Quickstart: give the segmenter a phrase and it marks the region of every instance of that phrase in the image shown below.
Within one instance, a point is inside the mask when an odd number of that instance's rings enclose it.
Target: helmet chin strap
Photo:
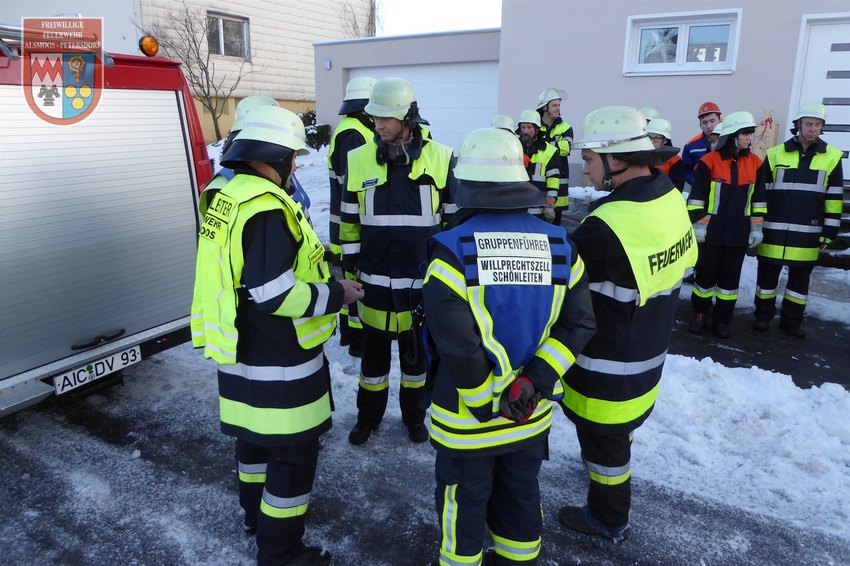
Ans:
[[[605,173],[603,177],[603,187],[609,190],[613,190],[614,184],[613,176],[614,177],[624,172],[628,169],[628,165],[624,168],[617,170],[611,170],[607,159],[610,154],[600,154],[603,167]]]

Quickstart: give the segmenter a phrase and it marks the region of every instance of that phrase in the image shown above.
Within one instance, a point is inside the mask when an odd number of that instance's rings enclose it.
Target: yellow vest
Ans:
[[[238,301],[236,290],[240,286],[244,260],[241,242],[243,229],[248,220],[259,213],[282,209],[290,232],[299,244],[293,267],[296,279],[308,283],[320,283],[329,281],[329,269],[323,258],[324,248],[301,210],[301,206],[282,190],[265,179],[248,175],[237,175],[214,198],[210,204],[200,229],[194,294],[191,312],[192,345],[204,348],[204,355],[222,364],[236,364],[238,333],[235,324]],[[336,315],[330,315],[292,319],[300,347],[307,349],[323,344],[334,332]],[[298,299],[305,302],[305,310],[311,298],[308,292]]]
[[[601,205],[589,215],[599,217],[610,227],[623,245],[637,283],[641,307],[651,297],[675,287],[681,282],[685,270],[696,265],[697,248],[694,234],[683,199],[678,191],[673,190],[661,197],[647,202],[615,201]]]

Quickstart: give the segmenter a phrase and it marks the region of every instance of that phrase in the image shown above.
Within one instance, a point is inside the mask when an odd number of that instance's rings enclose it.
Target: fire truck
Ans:
[[[22,82],[21,30],[0,28],[0,297],[0,416],[16,411],[54,395],[62,395],[98,383],[147,357],[189,339],[189,317],[199,225],[197,209],[198,189],[210,180],[212,172],[192,95],[179,63],[166,58],[115,54],[103,55],[104,86],[96,109],[85,120],[69,125],[55,125],[40,119],[26,103]]]

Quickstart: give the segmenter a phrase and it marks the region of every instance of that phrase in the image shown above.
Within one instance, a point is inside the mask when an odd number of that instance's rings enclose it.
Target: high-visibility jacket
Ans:
[[[559,380],[593,332],[592,313],[583,265],[563,227],[548,224],[524,212],[498,214],[481,212],[455,227],[432,238],[432,252],[425,282],[426,323],[440,359],[435,362],[431,410],[431,442],[437,449],[453,453],[478,455],[504,452],[548,432],[552,419],[552,401],[560,399],[564,391]],[[500,416],[499,400],[505,389],[520,374],[529,378],[543,397],[532,416],[522,425]]]
[[[331,139],[328,152],[329,185],[330,190],[329,213],[329,249],[337,256],[341,255],[341,250],[339,237],[340,221],[340,205],[343,192],[346,186],[347,160],[348,152],[361,146],[372,140],[374,133],[364,122],[365,118],[361,119],[351,116],[344,116],[335,129]]]
[[[682,149],[682,159],[685,165],[685,181],[692,187],[694,184],[694,176],[696,167],[701,158],[709,152],[710,144],[708,137],[700,133],[687,142]]]
[[[707,153],[698,163],[693,186],[688,198],[687,206],[691,220],[695,222],[706,216],[710,217],[705,240],[706,244],[736,247],[747,246],[752,216],[761,217],[767,212],[764,178],[761,168],[762,160],[755,154],[748,151],[736,157],[732,157],[722,151]]]
[[[541,124],[540,134],[547,142],[557,147],[561,162],[559,166],[560,172],[558,196],[556,202],[556,207],[561,208],[567,208],[569,200],[569,168],[568,157],[571,151],[571,145],[573,141],[573,130],[570,124],[565,121],[559,116],[553,122],[551,128],[544,123]]]
[[[596,319],[597,331],[564,377],[565,395],[562,401],[566,414],[578,427],[602,434],[625,433],[635,429],[647,418],[654,406],[674,320],[682,278],[686,269],[695,265],[697,256],[695,236],[681,195],[666,176],[658,174],[633,179],[615,188],[611,194],[591,204],[590,213],[572,235],[586,266]]]
[[[682,159],[677,155],[675,155],[664,163],[656,166],[657,169],[668,176],[679,191],[683,191],[685,180],[685,165]]]
[[[270,181],[255,175],[237,174],[211,201],[200,232],[191,322],[193,346],[204,349],[204,355],[218,362],[220,414],[223,432],[262,445],[292,444],[316,437],[330,427],[329,373],[321,347],[334,331],[336,314],[342,304],[343,288],[337,283],[329,283],[329,269],[323,258],[324,248],[301,211],[301,206]]]
[[[793,139],[769,149],[763,167],[767,191],[767,211],[763,229],[764,239],[758,250],[759,261],[797,266],[814,265],[818,257],[821,237],[835,239],[839,228],[842,210],[843,186],[842,151],[819,139],[803,155],[801,146]]]
[[[364,297],[358,304],[358,313],[362,324],[393,335],[410,329],[412,321],[411,311],[421,302],[423,272],[427,259],[427,239],[441,230],[454,186],[452,149],[422,136],[418,128],[407,151],[411,161],[407,165],[384,157],[387,149],[384,143],[369,143],[350,152],[348,156],[347,186],[341,205],[340,237],[344,269],[356,274],[363,285]]]
[[[526,169],[531,183],[547,196],[547,201],[553,206],[562,206],[558,202],[560,192],[561,168],[561,160],[559,156],[557,147],[547,142],[540,135],[531,146],[522,145],[526,159]],[[529,213],[538,216],[542,215],[543,209],[528,209]]]

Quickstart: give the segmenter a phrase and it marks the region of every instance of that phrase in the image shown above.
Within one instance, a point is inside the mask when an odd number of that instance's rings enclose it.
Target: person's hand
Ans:
[[[346,305],[350,304],[357,300],[362,299],[364,295],[362,284],[358,281],[344,279],[338,282],[343,286],[344,292],[343,303]]]
[[[533,413],[540,397],[535,395],[535,390],[533,384],[525,377],[522,376],[515,379],[503,392],[500,399],[500,412],[503,417],[515,421],[519,424],[525,423]]]
[[[757,246],[762,242],[763,238],[763,233],[762,231],[763,223],[759,218],[759,221],[751,222],[750,228],[750,232],[748,238],[748,246],[751,248]]]
[[[695,236],[697,243],[704,243],[706,237],[708,222],[708,216],[698,221],[693,224],[693,228]]]

